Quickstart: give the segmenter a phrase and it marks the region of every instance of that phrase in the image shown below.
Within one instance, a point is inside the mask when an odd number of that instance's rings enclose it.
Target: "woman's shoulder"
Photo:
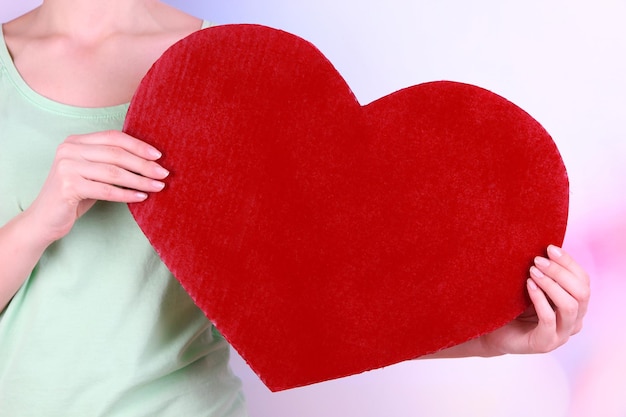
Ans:
[[[161,30],[162,35],[170,37],[170,42],[174,43],[193,32],[202,28],[204,24],[203,19],[187,13],[181,10],[167,4],[158,2],[152,11],[152,18]]]
[[[91,28],[81,20],[82,15],[78,14],[67,17],[67,25],[77,30],[70,30],[65,26],[54,25],[54,17],[58,10],[36,9],[3,25],[4,39],[15,66],[25,81],[34,91],[55,101],[82,107],[101,107],[128,102],[144,74],[166,49],[178,41],[205,26],[203,20],[160,2],[149,3],[135,19],[118,18],[118,22],[111,22],[111,16],[102,19],[100,28]]]

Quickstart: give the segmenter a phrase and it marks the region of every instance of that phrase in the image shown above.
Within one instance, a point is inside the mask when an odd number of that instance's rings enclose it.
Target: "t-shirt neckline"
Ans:
[[[37,106],[43,109],[68,116],[97,118],[106,117],[117,117],[124,116],[130,104],[129,102],[110,106],[98,107],[81,107],[56,101],[45,96],[32,89],[23,78],[17,69],[14,63],[5,41],[3,24],[0,24],[0,71],[5,70],[10,80],[22,96]],[[205,29],[213,25],[210,21],[203,20],[200,29]]]

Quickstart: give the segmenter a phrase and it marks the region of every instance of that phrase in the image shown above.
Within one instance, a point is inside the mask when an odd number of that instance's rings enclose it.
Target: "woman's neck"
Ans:
[[[44,36],[62,36],[85,42],[99,42],[114,34],[148,34],[177,29],[177,25],[188,27],[188,20],[189,16],[157,0],[44,0],[43,4],[28,14],[29,26],[28,33]]]
[[[4,25],[5,40],[16,66],[22,77],[33,90],[53,100],[82,107],[101,107],[127,102],[150,65],[173,43],[201,27],[202,21],[157,0],[45,0],[40,7]]]
[[[157,18],[160,10],[164,5],[155,0],[44,0],[43,4],[30,13],[30,33],[39,32],[43,35],[58,35],[88,41],[97,41],[116,33],[127,33],[144,32],[158,29]]]

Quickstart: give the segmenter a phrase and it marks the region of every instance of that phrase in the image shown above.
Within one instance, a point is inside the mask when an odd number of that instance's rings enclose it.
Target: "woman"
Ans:
[[[122,203],[142,201],[163,188],[168,172],[158,162],[159,150],[120,132],[129,101],[143,74],[169,45],[207,24],[155,0],[45,0],[40,7],[4,25],[0,53],[0,314],[0,415],[127,416],[245,416],[239,381],[228,369],[228,346],[161,263]],[[524,316],[493,333],[430,356],[435,357],[474,356],[544,352],[555,349],[580,330],[589,297],[589,281],[584,271],[561,249],[550,246],[548,258],[538,257],[527,286],[534,307]]]

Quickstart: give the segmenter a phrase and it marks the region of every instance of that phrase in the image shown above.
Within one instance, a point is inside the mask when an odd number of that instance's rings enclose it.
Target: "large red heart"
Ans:
[[[152,143],[163,152],[162,164],[172,171],[166,190],[130,207],[133,215],[166,264],[204,312],[271,390],[280,390],[353,374],[399,362],[454,345],[503,326],[526,308],[525,281],[533,256],[542,252],[548,243],[562,243],[567,220],[568,180],[560,155],[547,132],[524,111],[496,94],[474,86],[451,82],[426,83],[401,90],[362,107],[337,71],[313,45],[291,34],[258,25],[231,25],[205,29],[185,39],[167,51],[146,76],[132,101],[124,131]]]

